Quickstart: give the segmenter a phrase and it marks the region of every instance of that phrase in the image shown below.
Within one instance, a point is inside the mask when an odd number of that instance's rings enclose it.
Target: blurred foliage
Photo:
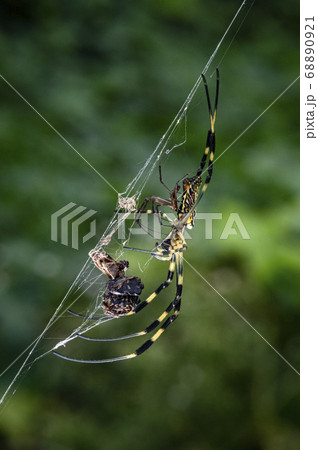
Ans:
[[[269,450],[298,448],[298,377],[296,373],[186,264],[182,316],[142,358],[109,365],[76,365],[48,356],[32,367],[1,414],[0,439],[2,449],[150,449],[179,448],[185,450],[227,449]],[[2,74],[119,192],[136,175],[177,112],[239,6],[240,1],[168,0],[162,2],[138,1],[23,1],[2,1],[0,5]],[[192,231],[186,258],[297,370],[299,366],[298,267],[298,199],[299,87],[297,82],[216,162],[212,184],[200,205],[200,212],[221,212],[224,218],[213,225],[213,240],[202,240],[202,222]],[[50,215],[70,201],[98,211],[98,231],[100,235],[114,212],[116,193],[0,78],[1,194],[1,365],[3,369],[39,335],[83,265],[93,240],[81,246],[78,251],[50,241]],[[255,3],[228,50],[229,38],[216,57],[215,64],[220,64],[221,88],[217,128],[217,154],[221,154],[299,74],[298,3],[272,1]],[[177,170],[181,176],[197,167],[208,131],[204,93],[192,107],[187,143],[172,154],[164,166],[166,183],[173,187]],[[231,212],[239,213],[252,239],[243,241],[238,234],[226,240],[218,239]],[[148,292],[156,288],[166,275],[167,263],[155,262],[142,276]],[[144,194],[165,195],[155,173]],[[17,371],[16,365],[1,378],[1,394]],[[174,287],[164,293],[159,309],[171,299]],[[155,313],[144,311],[143,324],[153,321]],[[112,321],[112,331],[121,330],[121,321]],[[108,357],[109,347],[104,344],[102,357]],[[105,337],[107,327],[100,331]]]

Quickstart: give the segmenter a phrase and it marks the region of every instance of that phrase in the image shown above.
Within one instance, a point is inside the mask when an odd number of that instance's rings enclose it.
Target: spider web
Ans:
[[[18,383],[35,362],[61,347],[67,347],[71,341],[82,341],[78,337],[90,330],[114,319],[103,315],[102,306],[102,295],[105,288],[105,276],[95,266],[89,257],[42,332],[0,375],[1,377],[11,368],[20,361],[20,367],[0,399],[0,405],[4,405],[17,389]],[[127,186],[124,192],[119,194],[118,207],[94,250],[106,250],[115,259],[121,258],[123,254],[123,248],[130,240],[132,232],[127,225],[127,221],[141,198],[143,191],[154,171],[168,159],[172,153],[183,145],[187,140],[187,119],[190,107],[199,88],[203,91],[201,75],[200,75],[167,130],[163,135],[157,145],[135,177]],[[215,68],[220,66],[228,50],[237,34],[253,4],[253,0],[244,0],[236,12],[224,33],[201,72],[205,75],[210,86],[211,97],[214,97],[213,81],[211,84],[211,77],[215,76]],[[72,328],[68,330],[64,327],[57,327],[62,318],[70,320]],[[73,317],[66,311],[73,308],[76,303],[76,308],[84,317]],[[152,257],[148,258],[142,265],[138,260],[136,269],[143,271]],[[214,60],[222,47],[222,55],[215,64]],[[126,237],[121,240],[117,236],[121,233]],[[74,330],[74,322],[78,325]],[[54,330],[55,334],[50,332]]]

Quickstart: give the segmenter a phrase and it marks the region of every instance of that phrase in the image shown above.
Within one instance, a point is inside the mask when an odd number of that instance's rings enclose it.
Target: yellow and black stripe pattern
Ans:
[[[149,339],[133,353],[127,356],[131,358],[138,356],[144,352],[155,342],[156,342],[168,327],[171,324],[175,321],[179,314],[181,306],[181,300],[183,285],[183,243],[184,241],[182,236],[181,243],[179,239],[178,240],[179,242],[177,246],[172,249],[174,258],[175,256],[176,280],[177,287],[176,290],[176,295],[173,301],[169,305],[161,316],[155,321],[151,324],[149,332],[156,328],[165,319],[165,321],[151,338]],[[173,309],[173,314],[166,318]]]
[[[178,219],[182,225],[188,228],[193,228],[196,214],[196,208],[203,195],[207,189],[213,174],[213,165],[215,149],[215,124],[218,101],[219,93],[219,72],[216,68],[216,91],[214,108],[212,112],[208,88],[204,74],[202,74],[202,79],[204,84],[208,106],[210,122],[210,128],[208,131],[205,149],[198,169],[196,175],[191,178],[185,178],[183,182],[183,192],[182,197],[178,211]],[[202,179],[201,176],[207,161],[209,154],[209,159],[206,177],[200,193],[199,190],[202,183]]]
[[[181,300],[183,284],[183,253],[185,244],[183,236],[178,231],[172,231],[168,237],[170,244],[171,259],[169,268],[167,278],[149,297],[137,306],[135,311],[126,315],[136,314],[153,301],[162,290],[169,286],[173,278],[174,273],[176,270],[176,280],[177,287],[176,292],[176,296],[161,315],[146,328],[140,332],[116,338],[104,339],[90,338],[80,335],[77,336],[90,341],[107,342],[121,340],[141,336],[149,333],[157,328],[161,324],[162,324],[154,335],[132,353],[118,357],[98,360],[87,360],[69,357],[54,351],[53,354],[69,361],[87,363],[106,363],[129,359],[136,357],[144,352],[158,339],[171,323],[175,321],[179,314],[181,305]],[[159,249],[159,256],[168,251]],[[169,315],[173,309],[173,314]],[[175,236],[171,237],[173,233]]]
[[[170,200],[155,196],[149,197],[143,202],[142,207],[138,210],[137,221],[140,217],[141,212],[149,214],[158,214],[159,220],[164,219],[168,221],[172,230],[154,252],[136,249],[129,249],[149,253],[160,260],[169,260],[170,262],[167,278],[148,298],[140,303],[126,315],[136,314],[142,310],[158,296],[160,292],[169,286],[176,272],[176,294],[173,300],[158,318],[142,331],[128,335],[110,339],[98,339],[82,336],[78,337],[93,341],[115,341],[145,335],[157,329],[153,336],[145,342],[132,353],[118,357],[98,360],[87,360],[68,357],[54,351],[54,354],[69,361],[95,364],[100,363],[107,363],[130,359],[140,355],[152,346],[170,325],[175,321],[179,314],[181,306],[181,300],[183,285],[183,253],[187,247],[183,234],[185,227],[193,228],[194,222],[196,207],[205,192],[213,174],[213,164],[215,149],[215,124],[219,93],[219,72],[216,68],[216,91],[214,108],[212,112],[207,83],[203,73],[202,78],[206,92],[210,121],[205,150],[195,177],[189,178],[183,177],[183,193],[179,208],[175,202],[179,184],[177,183]],[[177,212],[177,220],[173,221],[164,213],[159,210],[158,205],[169,206]],[[206,178],[199,194],[199,190],[202,183],[202,174],[209,155],[209,159]],[[152,205],[152,209],[143,210],[149,201]],[[74,314],[80,317],[85,317],[78,314]]]
[[[219,94],[219,72],[216,68],[216,90],[214,108],[212,112],[208,88],[208,86],[204,74],[201,75],[204,84],[208,106],[210,122],[210,128],[208,132],[205,150],[198,170],[197,172],[197,176],[201,176],[205,166],[208,155],[209,153],[209,161],[206,178],[200,194],[197,199],[197,205],[200,200],[205,192],[212,177],[213,171],[213,165],[215,149],[215,125]]]

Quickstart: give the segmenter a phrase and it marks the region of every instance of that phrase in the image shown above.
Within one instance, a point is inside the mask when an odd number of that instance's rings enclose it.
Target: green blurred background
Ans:
[[[140,358],[108,365],[78,365],[48,356],[32,366],[0,414],[0,442],[3,449],[168,449],[298,449],[298,375],[186,264],[181,317],[153,347]],[[0,8],[1,73],[120,193],[137,173],[169,125],[240,5],[239,1],[170,0],[166,1],[25,1],[1,1]],[[192,231],[186,258],[298,371],[299,367],[298,258],[298,210],[299,86],[298,81],[216,162],[213,181],[199,207],[199,212],[220,212],[225,219],[214,224],[214,239],[204,241],[200,222]],[[117,196],[82,159],[0,78],[1,194],[1,366],[3,370],[39,335],[83,265],[97,238],[82,245],[78,251],[50,240],[50,215],[70,201],[97,211],[97,233],[102,234],[113,213]],[[210,72],[219,64],[221,75],[221,87],[217,126],[217,155],[227,148],[299,74],[299,3],[271,1],[255,3],[227,52],[234,30],[218,53]],[[208,125],[204,91],[190,105],[186,144],[175,150],[164,166],[165,182],[173,187],[177,177],[196,169],[202,153]],[[227,240],[218,239],[230,212],[238,212],[252,239],[245,240],[233,235]],[[144,273],[133,273],[141,276],[149,293],[166,277],[167,263],[155,261]],[[100,336],[112,337],[125,329],[124,319],[99,327]],[[155,172],[143,195],[167,195]],[[110,357],[122,353],[127,344],[111,348],[104,343],[98,357]],[[15,366],[1,377],[1,396],[19,367]],[[158,302],[159,311],[170,301],[175,287],[170,287]],[[143,326],[153,321],[156,311],[143,311]],[[60,321],[61,334],[65,326],[77,326],[75,318],[65,318]],[[210,93],[214,96],[214,79],[209,79]],[[95,349],[85,346],[86,358]]]

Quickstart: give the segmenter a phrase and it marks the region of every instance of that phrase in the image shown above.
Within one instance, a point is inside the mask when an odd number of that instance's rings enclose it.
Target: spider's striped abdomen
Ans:
[[[185,178],[183,181],[183,192],[182,197],[178,211],[178,220],[185,218],[185,223],[184,225],[188,228],[193,228],[196,214],[195,204],[196,202],[200,186],[201,186],[202,180],[200,176],[195,176],[191,178]]]

